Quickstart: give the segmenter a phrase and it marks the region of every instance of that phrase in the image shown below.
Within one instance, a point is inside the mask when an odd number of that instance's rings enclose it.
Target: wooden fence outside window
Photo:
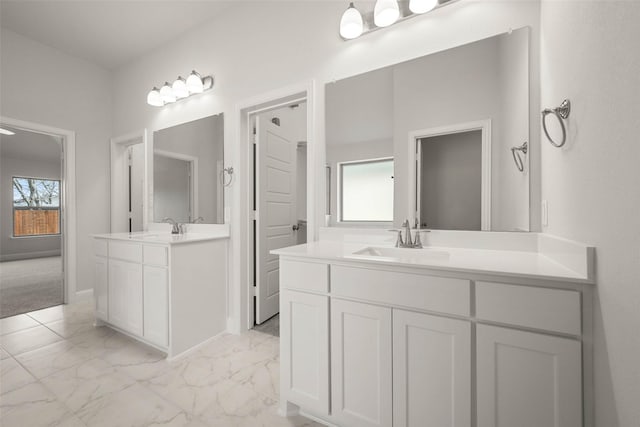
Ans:
[[[14,208],[14,237],[60,234],[60,208],[50,209],[44,209]]]

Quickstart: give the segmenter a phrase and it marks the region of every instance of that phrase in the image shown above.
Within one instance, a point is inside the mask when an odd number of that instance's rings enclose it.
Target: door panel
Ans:
[[[392,354],[391,309],[377,306],[336,299],[331,300],[331,368],[332,412],[339,424],[352,427],[390,427],[392,423]]]
[[[477,351],[478,427],[582,427],[581,343],[577,340],[484,325],[477,325]]]
[[[296,192],[295,171],[295,157],[296,143],[283,135],[280,127],[257,116],[256,121],[256,174],[257,178],[256,189],[257,205],[256,250],[256,323],[261,323],[279,312],[279,266],[278,257],[269,253],[272,250],[296,244],[296,237],[292,228],[296,220],[296,211],[295,196]]]

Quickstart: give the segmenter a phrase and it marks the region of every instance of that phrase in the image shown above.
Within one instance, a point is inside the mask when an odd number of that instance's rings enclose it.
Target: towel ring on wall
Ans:
[[[566,131],[565,127],[564,120],[568,118],[570,114],[571,109],[571,105],[570,100],[566,99],[562,101],[560,106],[553,109],[544,109],[542,112],[542,120],[543,130],[547,138],[554,147],[560,148],[565,144],[566,140]],[[556,143],[551,137],[548,132],[546,125],[546,117],[550,114],[554,114],[557,118],[560,124],[562,131],[562,140],[560,143]]]
[[[224,187],[226,187],[230,186],[233,180],[233,175],[234,171],[233,167],[227,167],[222,170],[220,174],[221,183],[222,183]],[[226,178],[228,174],[229,178],[228,182],[227,182]]]
[[[524,172],[524,161],[523,156],[526,156],[528,149],[528,144],[526,140],[521,146],[515,146],[511,148],[512,155],[517,168],[520,172]],[[522,152],[522,156],[521,155]]]

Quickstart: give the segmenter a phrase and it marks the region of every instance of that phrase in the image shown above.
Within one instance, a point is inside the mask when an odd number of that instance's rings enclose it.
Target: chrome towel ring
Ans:
[[[517,168],[520,172],[524,172],[524,160],[520,153],[524,156],[526,156],[528,149],[528,144],[526,140],[521,146],[515,147],[511,147],[512,155]]]
[[[542,120],[543,130],[547,138],[554,147],[560,148],[565,144],[566,140],[566,130],[564,120],[568,118],[570,114],[571,109],[571,105],[570,100],[566,99],[562,101],[560,106],[553,109],[544,109],[542,112]],[[548,132],[546,124],[546,117],[550,114],[554,114],[557,118],[560,124],[562,131],[562,140],[560,143],[556,143],[551,137]]]

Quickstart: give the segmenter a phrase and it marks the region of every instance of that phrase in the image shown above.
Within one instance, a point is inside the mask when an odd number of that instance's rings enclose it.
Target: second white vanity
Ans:
[[[289,414],[299,411],[335,426],[363,427],[446,426],[467,427],[572,426],[592,425],[591,321],[593,248],[531,232],[516,243],[513,233],[474,233],[465,235],[457,244],[455,231],[447,243],[455,247],[435,247],[446,233],[433,232],[428,248],[398,250],[382,240],[365,242],[361,234],[273,251],[280,255],[281,363],[281,412]],[[474,235],[479,236],[479,246],[469,247]]]
[[[227,261],[227,233],[187,234],[152,233],[117,233],[94,236],[95,266],[95,280],[94,293],[96,304],[95,313],[98,320],[126,334],[166,352],[169,358],[174,357],[221,333],[226,329]]]

